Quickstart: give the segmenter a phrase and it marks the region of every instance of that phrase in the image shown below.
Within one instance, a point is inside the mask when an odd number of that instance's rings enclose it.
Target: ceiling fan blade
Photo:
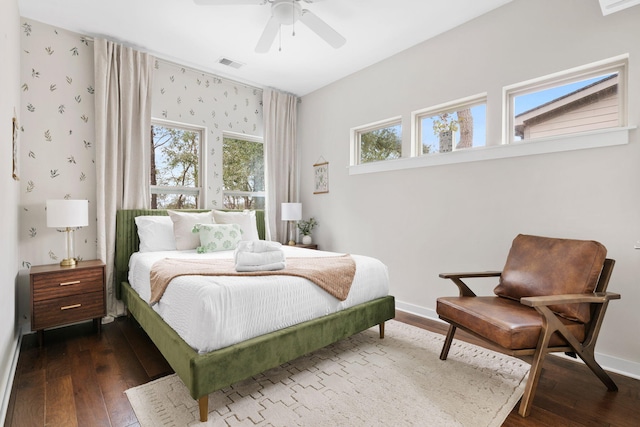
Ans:
[[[202,5],[262,5],[267,3],[267,0],[193,0],[195,4]]]
[[[346,43],[346,39],[326,23],[310,11],[303,8],[300,20],[323,39],[330,45],[335,48],[338,48],[342,46]]]
[[[268,52],[272,45],[278,33],[280,25],[277,20],[277,19],[272,16],[269,20],[254,50],[258,53],[264,53]]]

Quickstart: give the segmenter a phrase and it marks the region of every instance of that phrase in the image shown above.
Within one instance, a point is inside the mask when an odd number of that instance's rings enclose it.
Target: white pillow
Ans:
[[[238,244],[241,240],[241,230],[239,225],[235,224],[196,224],[193,228],[192,232],[199,236],[200,242],[200,246],[196,248],[198,253],[203,253],[219,251],[235,250]]]
[[[245,210],[242,212],[229,212],[214,210],[213,211],[214,222],[220,224],[237,224],[240,226],[242,233],[242,240],[248,241],[253,240],[259,240],[259,237],[256,222],[256,215],[255,211]]]
[[[167,210],[168,214],[173,222],[173,232],[175,239],[175,245],[177,250],[196,249],[200,244],[200,240],[198,234],[192,233],[193,227],[197,224],[209,224],[214,223],[212,212],[210,211],[199,213],[172,211],[174,210]]]
[[[140,252],[148,252],[161,251],[176,250],[176,247],[173,228],[173,223],[170,217],[166,216],[137,216],[135,221],[140,242],[139,249]]]

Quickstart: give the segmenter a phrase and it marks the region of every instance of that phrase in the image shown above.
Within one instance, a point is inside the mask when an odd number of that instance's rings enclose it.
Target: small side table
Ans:
[[[37,331],[39,344],[43,344],[44,329],[92,319],[99,333],[101,332],[101,318],[106,315],[105,287],[105,264],[98,260],[91,261],[81,261],[72,267],[63,267],[58,264],[54,264],[30,267],[31,309],[31,330]]]
[[[308,244],[296,243],[295,247],[317,250],[318,249],[318,245],[316,244]]]

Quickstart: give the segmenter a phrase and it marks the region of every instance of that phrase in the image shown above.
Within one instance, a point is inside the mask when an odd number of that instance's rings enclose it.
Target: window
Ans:
[[[203,128],[192,127],[168,122],[153,120],[152,125],[151,176],[151,209],[172,209],[199,208],[200,192],[200,157]]]
[[[414,152],[414,156],[438,153],[444,153],[462,149],[486,145],[486,96],[469,98],[412,113],[416,133]]]
[[[415,168],[535,155],[629,144],[629,133],[636,128],[628,125],[628,100],[627,71],[629,54],[622,55],[504,87],[502,91],[502,102],[498,105],[499,98],[480,94],[411,113],[411,152],[396,161],[367,161],[367,148],[361,141],[370,132],[374,138],[380,129],[397,127],[396,153],[372,158],[384,160],[400,157],[400,126],[402,118],[398,117],[366,126],[351,129],[351,144],[349,174],[354,175]],[[456,151],[455,155],[430,155]],[[501,109],[502,114],[490,114]],[[530,140],[536,143],[523,143]]]
[[[626,62],[617,62],[588,66],[578,70],[571,70],[561,74],[516,86],[506,90],[507,103],[509,107],[508,128],[509,142],[538,139],[617,127],[625,126],[623,81]]]
[[[227,209],[264,209],[265,203],[264,151],[262,139],[246,135],[225,133],[223,140],[223,206]]]
[[[352,129],[352,165],[396,159],[400,158],[402,154],[402,127],[400,118],[397,118]]]

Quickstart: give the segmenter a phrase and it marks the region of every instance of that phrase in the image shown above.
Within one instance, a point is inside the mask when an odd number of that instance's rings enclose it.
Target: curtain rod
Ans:
[[[166,64],[182,68],[199,73],[208,74],[227,82],[244,86],[245,87],[263,91],[264,87],[257,86],[257,85],[244,82],[227,77],[216,74],[214,71],[209,71],[198,68],[194,66],[190,66],[176,62],[175,60],[168,59],[157,54],[148,51],[148,50],[139,48],[128,44],[112,40],[108,38],[104,37],[105,39],[115,43],[118,43],[124,46],[138,50],[151,55],[157,60],[165,63]],[[93,42],[95,41],[94,37],[88,36],[81,36],[81,40],[84,40],[88,42]]]

